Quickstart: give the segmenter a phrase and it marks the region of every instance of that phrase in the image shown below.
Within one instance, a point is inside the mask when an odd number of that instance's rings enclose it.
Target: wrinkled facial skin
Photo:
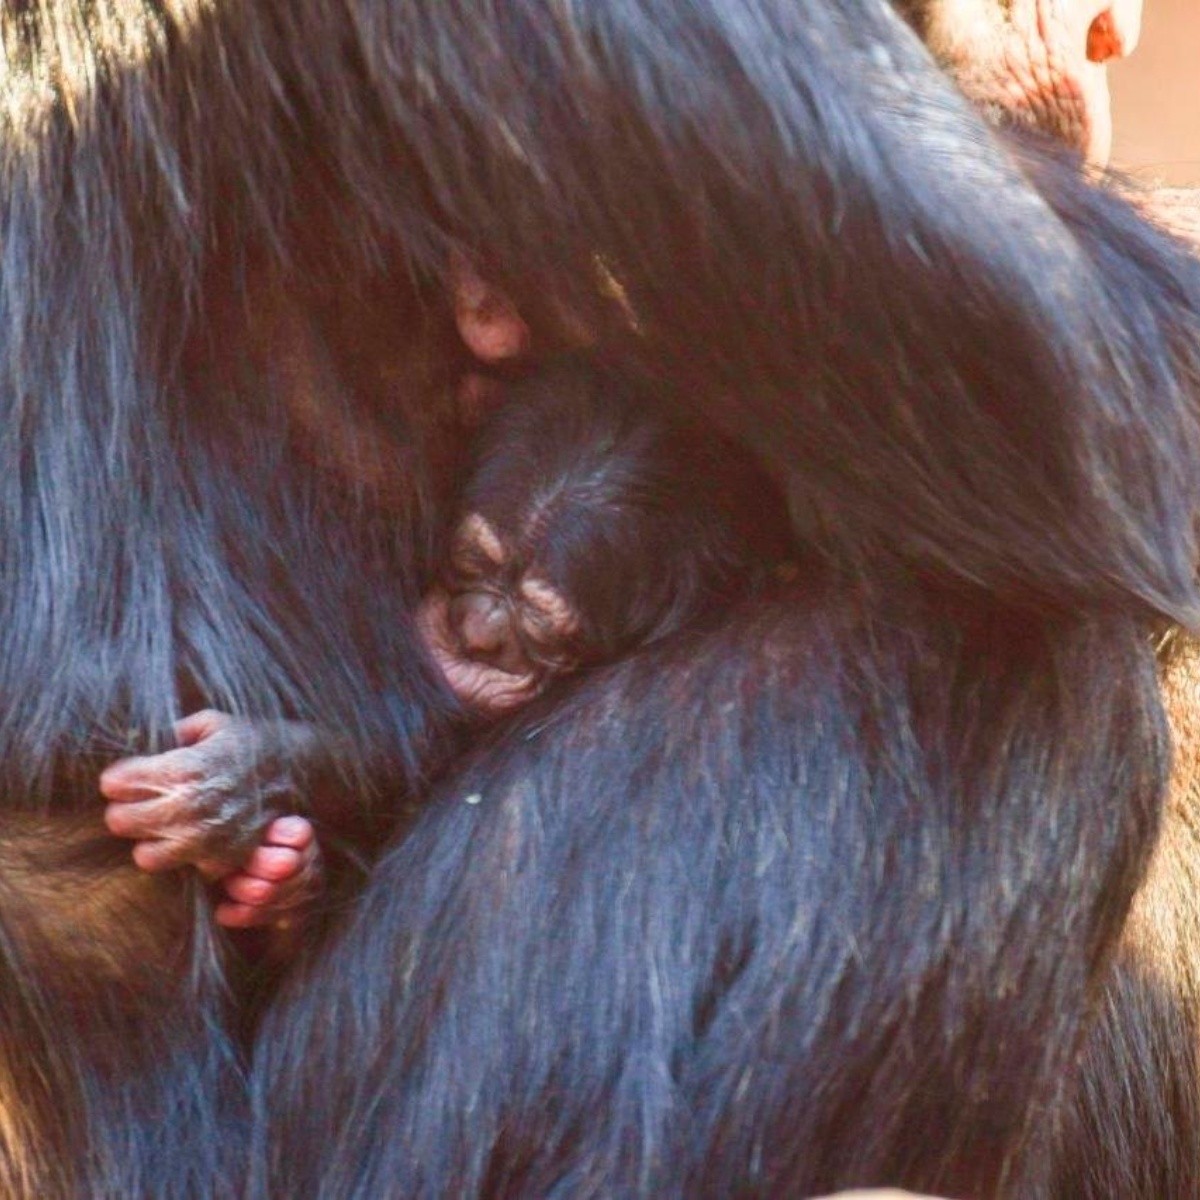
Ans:
[[[955,76],[967,96],[996,120],[1007,120],[1038,129],[1080,149],[1093,164],[1104,165],[1110,154],[1112,130],[1106,63],[1130,55],[1140,34],[1141,0],[902,0],[896,5],[914,25],[938,60]]]
[[[537,696],[556,678],[577,668],[580,658],[578,615],[556,587],[513,562],[491,524],[479,514],[471,514],[461,522],[453,537],[446,587],[434,589],[423,600],[417,615],[418,632],[456,697],[477,716],[487,720],[517,709]]]

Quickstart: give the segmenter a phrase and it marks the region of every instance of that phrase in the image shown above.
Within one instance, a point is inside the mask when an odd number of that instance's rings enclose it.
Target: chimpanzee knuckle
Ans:
[[[193,757],[205,776],[238,775],[247,773],[254,754],[246,747],[244,738],[239,732],[225,730],[181,753],[186,753]]]
[[[176,722],[174,727],[177,740],[184,746],[191,746],[201,744],[221,731],[228,721],[228,715],[213,709],[205,709],[189,715]]]
[[[210,847],[224,847],[236,844],[252,824],[253,805],[237,796],[220,792],[206,792],[194,811],[193,824],[197,831],[196,836]]]
[[[192,715],[191,721],[198,725],[202,725],[215,732],[223,730],[233,724],[236,719],[229,714],[213,708],[205,708]]]
[[[198,866],[217,861],[236,862],[242,857],[240,847],[246,835],[246,828],[239,823],[223,821],[219,815],[213,818],[191,819],[180,822],[161,831],[161,840],[170,844],[174,860]]]
[[[208,772],[214,782],[227,791],[243,791],[259,793],[272,784],[276,775],[288,771],[286,758],[280,751],[277,738],[259,722],[246,721],[230,727],[197,748],[205,756]]]
[[[260,780],[257,793],[261,805],[268,807],[272,806],[282,809],[293,807],[298,798],[303,794],[297,775],[289,768],[281,766],[271,772],[270,775]]]
[[[187,791],[192,804],[207,811],[216,811],[225,807],[231,797],[253,792],[253,779],[248,767],[236,754],[224,753],[218,747],[206,747],[196,751],[197,767],[188,780]]]
[[[257,792],[211,788],[200,794],[189,818],[189,836],[196,848],[196,858],[215,859],[240,865],[248,860],[261,839],[263,830],[275,814],[269,809],[265,808]]]
[[[246,717],[223,715],[221,723],[206,741],[210,743],[216,741],[225,746],[233,745],[250,751],[261,741],[260,723]]]
[[[173,823],[183,825],[189,825],[201,819],[208,810],[209,802],[206,788],[191,781],[174,786],[164,798],[164,803],[169,810]]]
[[[122,772],[127,788],[142,791],[154,791],[161,794],[193,783],[202,778],[204,773],[204,762],[191,749],[180,749],[166,752],[160,755],[129,761]]]

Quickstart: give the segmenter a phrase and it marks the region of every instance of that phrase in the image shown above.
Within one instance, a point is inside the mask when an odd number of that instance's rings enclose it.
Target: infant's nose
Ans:
[[[487,659],[503,649],[507,642],[508,628],[508,615],[502,602],[494,596],[484,593],[469,592],[455,596],[450,602],[450,622],[460,641],[464,655],[469,657]]]

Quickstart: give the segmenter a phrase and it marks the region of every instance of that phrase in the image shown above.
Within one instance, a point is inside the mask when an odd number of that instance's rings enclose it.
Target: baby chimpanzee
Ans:
[[[747,453],[707,427],[675,421],[625,380],[572,358],[505,389],[478,432],[439,582],[422,600],[415,622],[429,653],[471,720],[489,721],[528,703],[567,673],[607,662],[717,613],[760,584],[789,553],[788,521],[781,498]],[[312,895],[320,876],[320,855],[312,821],[335,827],[338,804],[324,806],[310,783],[336,751],[336,735],[301,722],[268,722],[207,711],[180,721],[178,750],[112,764],[100,781],[118,832],[138,840],[134,861],[149,871],[192,863],[221,879],[227,899],[217,907],[218,920],[231,927],[268,924]]]

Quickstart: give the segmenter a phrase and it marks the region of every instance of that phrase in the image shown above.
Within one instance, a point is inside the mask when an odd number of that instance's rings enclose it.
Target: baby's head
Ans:
[[[527,703],[561,675],[620,656],[729,606],[788,551],[787,519],[780,497],[747,453],[710,429],[669,419],[652,399],[621,378],[572,358],[508,388],[478,433],[439,585],[423,601],[417,622],[452,691],[480,716],[495,716]]]

